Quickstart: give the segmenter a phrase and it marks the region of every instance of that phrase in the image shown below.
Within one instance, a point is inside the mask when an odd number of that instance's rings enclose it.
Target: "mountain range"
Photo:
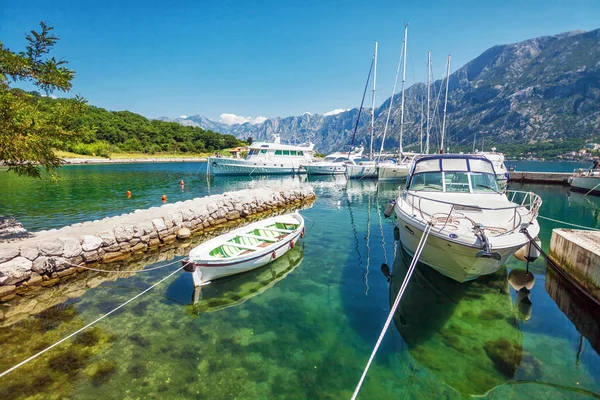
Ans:
[[[450,147],[469,146],[477,140],[478,148],[481,139],[489,146],[493,143],[502,150],[502,145],[552,143],[558,146],[573,140],[600,140],[600,29],[587,32],[577,31],[531,39],[512,44],[494,46],[450,75],[446,127],[446,142]],[[270,118],[259,124],[250,123],[227,125],[199,115],[171,120],[164,117],[160,119],[234,135],[240,139],[271,140],[273,133],[279,132],[283,141],[298,142],[313,141],[320,152],[330,152],[350,143],[359,109],[352,109],[333,115],[304,114],[299,116]],[[426,119],[421,115],[427,87],[422,83],[417,83],[405,90],[404,149],[420,151],[421,133],[426,131]],[[431,83],[430,133],[432,151],[439,148],[445,81],[441,79]],[[400,127],[400,95],[394,95],[385,149],[397,149]],[[375,110],[375,149],[379,148],[391,99],[389,98]],[[355,143],[368,145],[371,109],[363,109]]]

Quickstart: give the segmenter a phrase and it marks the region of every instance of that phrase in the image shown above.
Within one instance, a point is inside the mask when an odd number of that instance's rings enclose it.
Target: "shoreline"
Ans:
[[[117,164],[140,163],[160,163],[183,162],[206,162],[208,157],[147,157],[145,158],[62,158],[62,165],[74,165],[97,164]]]

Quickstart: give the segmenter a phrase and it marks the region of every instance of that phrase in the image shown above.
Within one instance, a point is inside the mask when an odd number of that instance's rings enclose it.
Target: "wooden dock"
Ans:
[[[569,185],[568,178],[574,174],[570,173],[544,172],[532,172],[510,171],[509,182],[532,183],[543,183],[563,185]]]

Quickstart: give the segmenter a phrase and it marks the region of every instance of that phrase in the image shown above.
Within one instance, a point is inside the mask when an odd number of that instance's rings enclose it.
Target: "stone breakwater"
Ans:
[[[248,220],[289,208],[299,208],[302,204],[314,201],[315,195],[311,187],[284,190],[258,189],[237,191],[179,202],[94,221],[79,223],[62,228],[32,233],[20,241],[0,243],[0,302],[4,302],[37,287],[54,285],[61,279],[84,269],[76,266],[98,266],[128,259],[136,254],[148,252],[190,237],[209,233],[227,226],[237,226]]]

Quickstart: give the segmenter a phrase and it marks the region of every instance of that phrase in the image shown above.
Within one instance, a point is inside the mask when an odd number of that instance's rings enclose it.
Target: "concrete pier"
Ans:
[[[569,185],[568,178],[574,174],[570,173],[542,172],[523,172],[511,171],[509,174],[509,182],[532,183],[545,183],[565,185]]]
[[[0,243],[0,303],[10,300],[19,295],[43,286],[51,286],[82,269],[75,266],[95,267],[129,259],[139,253],[145,253],[196,236],[245,224],[254,219],[273,214],[285,209],[293,208],[298,209],[304,204],[314,202],[315,195],[312,187],[283,190],[259,189],[237,191],[179,202],[94,221],[79,223],[59,229],[29,233],[26,238]]]
[[[557,265],[572,279],[587,292],[598,301],[600,301],[600,231],[590,231],[566,229],[554,229],[552,233],[549,255],[553,262]]]

